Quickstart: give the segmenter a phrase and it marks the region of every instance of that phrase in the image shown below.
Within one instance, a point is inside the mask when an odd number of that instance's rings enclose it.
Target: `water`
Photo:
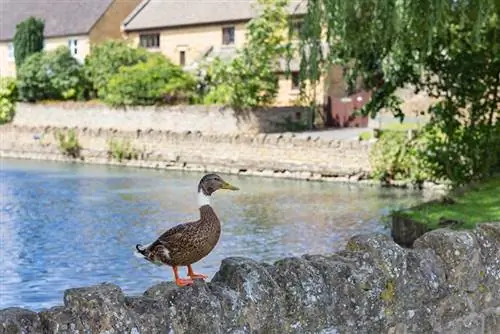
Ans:
[[[113,167],[10,160],[0,160],[0,242],[0,308],[15,306],[36,310],[62,304],[63,291],[68,288],[86,286],[108,281],[117,284],[128,294],[139,294],[152,285],[165,280],[172,280],[172,271],[167,267],[158,267],[132,256],[135,244],[150,242],[165,230],[179,223],[198,219],[196,189],[201,173],[170,172]],[[214,195],[213,205],[223,224],[221,240],[213,252],[193,267],[197,271],[212,276],[218,269],[222,259],[231,256],[245,256],[257,260],[271,262],[283,257],[333,252],[343,248],[349,238],[355,234],[376,231],[388,233],[378,218],[392,208],[421,201],[422,194],[401,190],[372,188],[326,183],[231,176],[223,177],[241,188],[239,192],[219,191]]]

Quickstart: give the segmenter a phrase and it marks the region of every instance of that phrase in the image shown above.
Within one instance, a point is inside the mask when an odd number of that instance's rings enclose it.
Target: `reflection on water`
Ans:
[[[163,172],[115,167],[90,166],[27,161],[0,160],[0,210],[1,215],[0,286],[0,308],[13,306],[26,307],[36,310],[62,303],[62,292],[68,288],[107,282],[117,283],[128,294],[142,293],[147,287],[164,280],[173,280],[170,268],[154,266],[133,256],[134,244],[150,242],[165,230],[179,223],[197,219],[196,187],[202,173]],[[285,256],[298,256],[305,253],[330,253],[344,247],[347,240],[355,234],[376,231],[387,232],[379,221],[379,216],[392,207],[412,204],[422,199],[420,194],[401,190],[369,188],[336,184],[230,176],[224,176],[228,181],[240,187],[240,192],[217,192],[214,196],[213,205],[223,224],[223,231],[220,242],[212,253],[195,266],[196,270],[212,276],[218,269],[222,259],[231,256],[243,256],[271,262]]]

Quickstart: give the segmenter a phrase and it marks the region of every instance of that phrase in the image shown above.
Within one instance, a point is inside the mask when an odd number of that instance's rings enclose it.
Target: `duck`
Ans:
[[[203,176],[200,180],[198,186],[198,201],[200,218],[197,220],[177,225],[167,230],[153,242],[147,245],[136,244],[135,250],[135,255],[152,263],[158,265],[165,265],[172,268],[177,286],[182,287],[188,285],[192,285],[195,279],[199,279],[206,280],[208,276],[193,271],[192,265],[204,258],[212,251],[217,244],[219,240],[221,232],[221,224],[217,215],[211,205],[211,197],[214,192],[221,189],[235,191],[240,189],[225,181],[218,175],[214,173],[210,173]],[[178,270],[179,267],[187,267],[187,278],[180,278]]]

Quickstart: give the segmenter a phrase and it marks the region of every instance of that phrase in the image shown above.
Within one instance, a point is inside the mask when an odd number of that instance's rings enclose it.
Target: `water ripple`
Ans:
[[[98,166],[89,166],[13,160],[0,160],[0,243],[0,308],[15,306],[38,310],[62,303],[64,289],[105,282],[117,283],[127,294],[139,294],[153,284],[173,278],[169,268],[154,266],[133,256],[134,245],[151,241],[169,227],[198,218],[195,190],[201,173],[166,172]],[[387,233],[378,218],[390,208],[399,205],[409,205],[421,199],[421,195],[399,190],[361,188],[354,186],[298,181],[265,179],[225,176],[227,180],[239,186],[241,192],[216,192],[213,204],[223,223],[223,232],[219,243],[212,253],[195,266],[196,270],[211,275],[217,271],[223,258],[231,256],[246,256],[256,260],[272,262],[282,257],[299,256],[305,253],[330,253],[344,247],[347,240],[355,234],[376,231]]]

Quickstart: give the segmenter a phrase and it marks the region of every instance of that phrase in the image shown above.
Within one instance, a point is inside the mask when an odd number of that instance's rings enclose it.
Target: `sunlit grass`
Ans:
[[[407,122],[402,123],[398,121],[393,122],[384,124],[381,125],[381,129],[385,130],[402,131],[416,129],[420,129],[423,125],[424,124],[420,124]]]
[[[414,220],[425,224],[432,229],[438,228],[440,220],[449,220],[459,222],[461,228],[474,228],[477,223],[488,222],[500,222],[500,175],[480,184],[472,186],[461,194],[448,196],[452,199],[452,203],[438,202],[431,202],[412,209],[404,210],[403,214]]]

